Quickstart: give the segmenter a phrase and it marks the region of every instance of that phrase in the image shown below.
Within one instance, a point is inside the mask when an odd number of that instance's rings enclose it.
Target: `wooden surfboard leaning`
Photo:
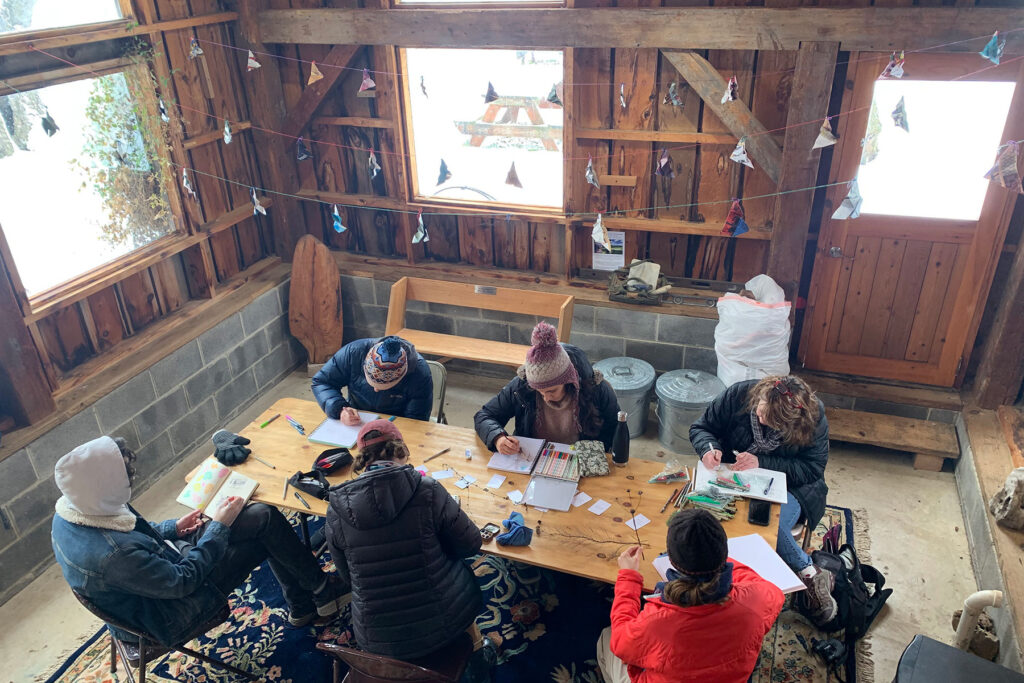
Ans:
[[[342,346],[343,330],[342,296],[340,274],[338,266],[329,249],[319,240],[308,234],[298,240],[293,259],[289,306],[289,325],[291,334],[299,340],[307,351],[309,365],[323,364]]]

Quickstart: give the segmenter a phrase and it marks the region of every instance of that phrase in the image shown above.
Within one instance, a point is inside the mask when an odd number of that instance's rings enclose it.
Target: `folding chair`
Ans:
[[[446,390],[446,384],[447,374],[445,366],[438,361],[428,360],[426,362],[430,369],[433,385],[433,404],[435,416],[431,417],[431,421],[443,424],[447,424],[447,419],[444,413],[444,405]]]
[[[325,642],[317,643],[316,648],[333,656],[333,683],[391,683],[397,681],[405,683],[457,683],[462,676],[473,653],[473,641],[467,633],[445,647],[424,658],[409,662]],[[346,662],[350,669],[344,680],[340,678],[340,661]]]

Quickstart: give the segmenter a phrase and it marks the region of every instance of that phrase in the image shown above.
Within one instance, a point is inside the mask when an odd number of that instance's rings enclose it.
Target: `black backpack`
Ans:
[[[894,590],[884,588],[885,577],[873,566],[861,563],[851,545],[845,543],[836,554],[818,549],[811,554],[815,565],[832,572],[835,577],[835,585],[832,594],[837,603],[838,611],[834,619],[820,626],[821,630],[829,633],[844,631],[846,644],[851,644],[866,634],[875,618]]]

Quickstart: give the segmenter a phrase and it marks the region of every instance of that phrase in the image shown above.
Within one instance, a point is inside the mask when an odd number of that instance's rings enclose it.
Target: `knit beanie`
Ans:
[[[404,377],[408,368],[408,357],[403,340],[395,336],[389,336],[383,338],[371,347],[364,360],[363,369],[366,381],[377,391],[387,390],[398,384]]]
[[[578,374],[568,355],[558,340],[556,330],[549,323],[541,321],[533,330],[531,339],[532,345],[526,356],[525,371],[528,384],[532,389],[544,389],[563,384],[579,385]]]
[[[384,419],[376,419],[363,425],[358,433],[356,444],[358,449],[361,450],[370,445],[394,440],[399,442],[403,439],[402,435],[398,429],[392,421]],[[379,432],[379,434],[371,438],[366,437],[371,432]]]
[[[720,570],[727,561],[728,551],[727,536],[720,522],[707,511],[699,509],[684,509],[674,515],[670,522],[667,537],[668,555],[673,566],[683,573],[693,575],[710,575]]]

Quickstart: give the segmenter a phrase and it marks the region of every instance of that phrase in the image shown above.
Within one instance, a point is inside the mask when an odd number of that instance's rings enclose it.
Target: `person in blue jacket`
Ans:
[[[409,342],[396,336],[388,336],[380,339],[370,338],[355,340],[344,346],[317,373],[311,382],[314,396],[327,417],[340,420],[349,425],[359,424],[358,410],[381,413],[425,421],[429,420],[433,397],[433,384],[428,364]],[[348,387],[347,398],[340,393],[343,387]]]

